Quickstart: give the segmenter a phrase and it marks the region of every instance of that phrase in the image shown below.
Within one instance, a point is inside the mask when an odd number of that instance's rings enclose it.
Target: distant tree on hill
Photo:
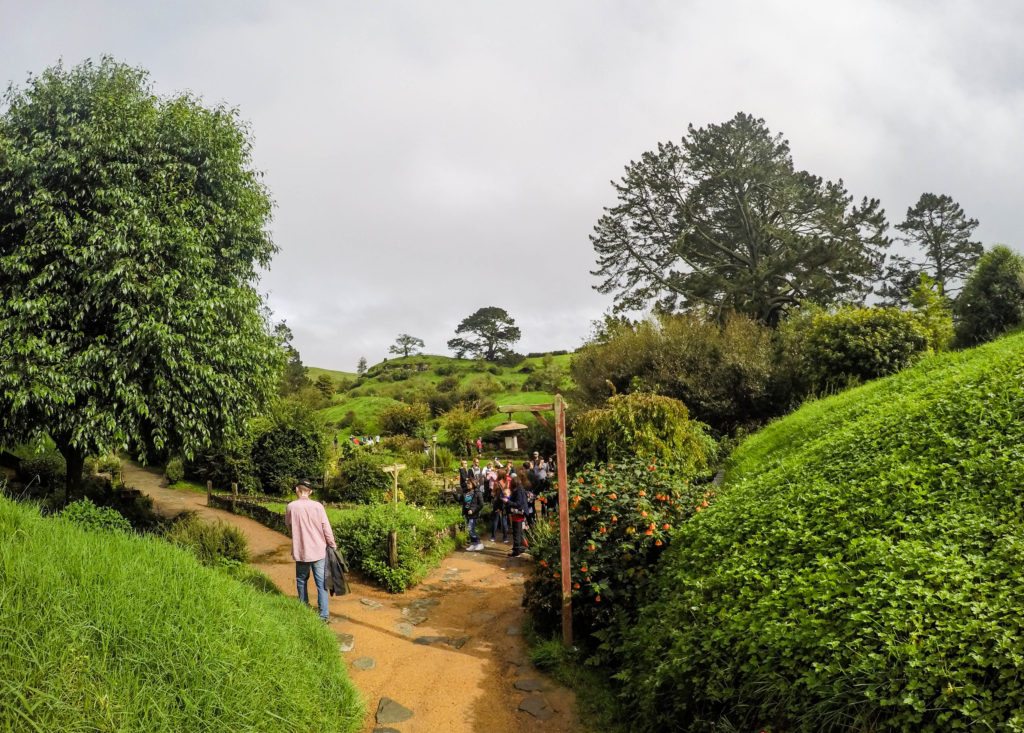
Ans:
[[[456,334],[470,334],[469,338],[459,337],[447,341],[447,346],[460,358],[469,355],[474,358],[481,358],[491,361],[496,361],[512,352],[512,347],[521,337],[521,330],[515,325],[515,321],[503,308],[493,307],[483,307],[461,321],[456,330]]]
[[[905,220],[895,227],[902,233],[901,240],[920,252],[911,258],[895,254],[891,255],[885,272],[884,283],[879,292],[891,303],[905,304],[920,281],[920,274],[927,274],[939,287],[941,293],[948,296],[960,289],[960,285],[975,266],[983,251],[982,243],[971,240],[971,236],[978,225],[978,220],[967,218],[961,206],[949,196],[923,193],[914,207],[908,208]]]
[[[251,163],[251,142],[235,111],[225,107],[205,108],[191,95],[156,98],[145,71],[105,59],[68,69],[59,65],[29,78],[26,88],[7,90],[0,115],[0,365],[0,442],[10,444],[45,433],[52,437],[66,461],[69,488],[79,489],[85,455],[106,453],[139,438],[144,448],[180,450],[187,457],[227,435],[241,434],[248,419],[267,405],[281,371],[281,349],[269,326],[256,284],[258,269],[267,267],[275,248],[267,232],[272,202]]]
[[[361,376],[366,373],[368,367],[366,358],[363,355],[359,360],[357,366],[357,374]]]
[[[404,357],[419,354],[424,345],[424,341],[408,334],[400,334],[397,338],[395,343],[389,349],[389,353]]]
[[[328,399],[335,393],[336,389],[334,382],[330,377],[324,374],[318,376],[314,386],[324,397]]]
[[[786,311],[802,302],[825,304],[862,301],[877,280],[889,240],[885,235],[887,224],[878,200],[866,199],[856,206],[841,181],[832,182],[794,168],[788,141],[768,130],[764,121],[741,112],[727,122],[696,129],[692,124],[680,143],[665,143],[628,165],[621,181],[613,184],[618,201],[600,218],[591,237],[599,265],[593,274],[604,278],[597,291],[614,294],[618,311],[637,310],[655,302],[663,312],[693,308],[723,315],[735,311],[775,326]]]

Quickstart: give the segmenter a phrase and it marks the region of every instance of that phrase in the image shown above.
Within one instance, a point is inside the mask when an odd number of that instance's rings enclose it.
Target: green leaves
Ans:
[[[280,359],[261,312],[263,303],[256,289],[256,268],[267,265],[275,249],[267,233],[271,202],[251,164],[247,134],[233,110],[204,108],[190,97],[161,100],[152,94],[145,72],[106,59],[69,69],[57,65],[6,95],[7,111],[0,120],[0,364],[0,433],[8,442],[48,431],[66,455],[104,452],[136,441],[143,453],[177,449],[189,456],[218,437],[241,432],[246,421],[269,397]]]

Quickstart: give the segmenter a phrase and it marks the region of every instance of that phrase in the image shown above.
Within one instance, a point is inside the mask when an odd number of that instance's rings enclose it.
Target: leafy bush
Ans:
[[[329,501],[343,501],[361,503],[373,503],[381,500],[386,492],[393,487],[393,479],[381,469],[388,462],[382,457],[360,450],[350,457],[340,462],[338,474],[326,487],[325,496]]]
[[[1004,246],[997,246],[980,258],[977,266],[966,282],[955,304],[956,336],[959,344],[969,346],[987,341],[1024,322],[1024,258]]]
[[[223,560],[242,562],[247,562],[249,555],[247,539],[240,529],[220,521],[214,522],[203,521],[191,513],[174,522],[164,535],[169,542],[192,552],[203,565],[216,566]]]
[[[799,334],[799,365],[812,389],[818,391],[833,391],[861,382],[892,374],[907,367],[926,352],[929,346],[929,334],[915,314],[894,308],[866,308],[846,307],[835,312],[815,311],[810,316],[806,331]]]
[[[184,479],[185,475],[183,461],[179,458],[175,458],[168,462],[165,468],[165,478],[169,484],[174,484]]]
[[[458,371],[458,367],[452,363],[444,363],[436,366],[434,370],[436,374],[443,376],[455,375]]]
[[[328,513],[338,544],[351,564],[390,592],[401,592],[418,582],[450,552],[455,549],[456,541],[451,530],[461,525],[461,511],[457,508],[427,510],[404,504],[380,504],[354,509],[339,510],[329,509]],[[393,530],[397,531],[398,551],[398,566],[392,569],[388,564],[388,533]]]
[[[22,459],[18,469],[18,478],[26,484],[38,477],[38,482],[41,486],[50,488],[62,486],[66,475],[66,463],[61,454],[54,450],[49,450],[45,452],[31,455]]]
[[[459,389],[460,381],[456,376],[446,376],[437,383],[436,388],[438,392],[449,393]]]
[[[590,343],[575,353],[570,372],[584,402],[598,404],[611,395],[635,391],[647,391],[677,399],[686,404],[693,418],[707,424],[718,433],[731,432],[742,426],[756,424],[783,413],[797,399],[783,389],[789,384],[778,365],[776,338],[772,329],[742,315],[732,315],[721,325],[696,314],[665,315],[638,323],[610,319]]]
[[[121,473],[121,459],[115,454],[110,454],[98,458],[97,463],[97,471],[101,473],[105,473],[115,477]]]
[[[605,407],[590,410],[580,415],[573,424],[569,466],[576,467],[589,463],[600,463],[631,456],[641,456],[659,461],[671,461],[690,475],[705,469],[715,454],[715,444],[700,424],[690,420],[685,404],[671,398],[638,392],[610,397]]]
[[[940,290],[939,285],[925,273],[920,273],[918,284],[910,294],[909,303],[928,336],[928,348],[935,352],[947,350],[953,344],[954,332],[952,313],[952,303]]]
[[[108,507],[97,507],[90,499],[86,498],[67,505],[61,513],[63,518],[84,529],[92,531],[119,532],[132,532],[132,524],[116,510]]]
[[[466,455],[467,446],[473,439],[473,429],[479,414],[474,410],[460,405],[451,409],[441,417],[441,425],[445,432],[448,447],[454,452],[460,455]]]
[[[378,418],[383,435],[404,435],[415,436],[421,433],[425,424],[430,419],[430,409],[426,404],[420,403],[412,404],[395,404],[382,411]]]
[[[1024,419],[1024,335],[1017,335],[968,352],[941,354],[897,375],[807,405],[744,442],[733,457],[727,485],[710,509],[680,526],[659,568],[656,586],[620,656],[624,708],[630,712],[634,730],[897,731],[931,733],[959,730],[1019,730],[1023,724],[1024,684],[1016,641],[1024,636],[1022,554],[1024,550]]]
[[[440,493],[440,488],[420,470],[406,469],[401,472],[399,478],[400,490],[406,501],[422,506],[433,506],[437,504]]]
[[[575,566],[570,569],[573,585],[574,629],[584,636],[600,630],[608,630],[615,619],[625,624],[636,615],[637,605],[657,560],[670,543],[673,529],[690,516],[706,507],[712,495],[705,487],[692,485],[693,465],[674,466],[633,459],[609,465],[589,466],[576,475],[570,485],[570,545],[574,550]],[[526,585],[526,605],[539,629],[546,631],[557,627],[561,617],[561,568],[556,521],[550,518],[550,526],[543,521],[533,531],[530,550],[537,560],[538,571]]]
[[[326,464],[327,445],[325,432],[320,418],[305,406],[290,400],[281,400],[271,413],[269,427],[258,435],[253,442],[251,457],[254,469],[265,491],[274,494],[288,494],[298,480],[322,475]]]

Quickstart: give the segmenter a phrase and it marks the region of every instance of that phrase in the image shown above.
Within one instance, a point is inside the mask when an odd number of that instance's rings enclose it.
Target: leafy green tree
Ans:
[[[447,346],[461,359],[467,354],[474,358],[482,358],[488,361],[496,361],[512,353],[512,345],[521,338],[521,330],[515,325],[515,321],[504,309],[492,306],[481,308],[461,321],[456,330],[457,337],[448,341]],[[459,334],[468,334],[470,337],[458,337]]]
[[[954,339],[954,331],[952,315],[952,303],[942,291],[940,286],[925,273],[920,273],[917,287],[910,294],[909,303],[928,335],[928,346],[934,351],[943,351],[949,349]]]
[[[476,411],[463,405],[456,405],[447,411],[441,418],[441,425],[447,435],[447,443],[454,453],[469,455],[469,446],[473,438],[473,425],[479,416]]]
[[[254,439],[251,453],[253,466],[265,492],[287,495],[300,479],[315,479],[323,475],[328,453],[325,427],[320,418],[307,406],[290,399],[283,399],[276,404],[269,417],[269,423]]]
[[[156,98],[145,71],[105,59],[68,69],[59,65],[29,78],[25,88],[9,88],[0,122],[0,365],[0,441],[10,443],[48,432],[65,458],[70,488],[79,487],[85,455],[106,453],[144,434],[143,446],[177,449],[188,456],[229,434],[242,433],[246,420],[269,401],[280,372],[281,352],[268,324],[256,286],[258,268],[268,266],[275,249],[267,231],[272,201],[252,166],[249,133],[229,107],[204,108],[193,96]]]
[[[856,206],[841,181],[826,181],[805,171],[795,170],[787,140],[771,134],[764,121],[741,112],[726,123],[696,129],[692,124],[680,143],[664,143],[629,164],[621,181],[613,184],[619,201],[599,219],[591,238],[597,257],[596,275],[604,278],[597,291],[615,294],[617,311],[640,309],[654,301],[661,309],[695,308],[721,314],[734,310],[774,326],[790,307],[804,301],[823,304],[862,300],[878,277],[889,239],[885,235],[887,224],[878,200],[866,199]]]
[[[288,396],[296,393],[312,384],[307,375],[307,368],[303,363],[299,352],[292,343],[294,338],[293,332],[283,320],[274,326],[274,335],[284,353],[284,366],[281,376],[279,390],[280,396]]]
[[[427,404],[415,403],[410,404],[398,403],[384,409],[379,416],[378,420],[381,428],[381,432],[385,435],[397,435],[420,436],[427,422],[430,418],[430,410]]]
[[[363,355],[359,360],[357,366],[357,375],[361,376],[366,373],[368,367],[366,358]]]
[[[420,351],[424,346],[423,340],[408,334],[400,334],[397,338],[395,343],[389,349],[389,353],[404,357],[421,353]]]
[[[981,257],[975,270],[968,279],[954,306],[957,343],[969,346],[987,341],[1024,322],[1024,258],[1005,246],[996,246]]]
[[[568,374],[566,369],[556,362],[551,354],[545,354],[542,358],[542,363],[525,381],[522,388],[523,391],[543,391],[555,393],[561,392]]]
[[[336,390],[335,384],[331,378],[324,374],[318,376],[314,386],[322,395],[325,399],[329,399],[334,394]]]
[[[982,243],[970,240],[979,220],[967,218],[961,206],[949,196],[923,193],[914,207],[908,208],[905,220],[895,227],[902,233],[901,241],[920,252],[919,256],[910,258],[895,254],[890,256],[880,293],[891,303],[905,304],[918,284],[920,275],[925,273],[938,284],[940,293],[948,295],[959,290],[959,285],[975,266],[983,251]]]

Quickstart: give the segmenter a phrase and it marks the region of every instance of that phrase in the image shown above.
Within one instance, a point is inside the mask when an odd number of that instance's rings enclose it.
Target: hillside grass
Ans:
[[[373,435],[380,432],[378,417],[388,407],[397,403],[400,397],[419,391],[434,390],[438,383],[450,376],[457,379],[460,390],[478,380],[493,383],[498,389],[488,396],[498,405],[514,403],[550,403],[554,397],[553,393],[539,392],[522,392],[522,386],[530,376],[523,368],[536,369],[542,365],[543,357],[530,357],[511,367],[491,364],[480,360],[461,359],[437,355],[417,355],[386,360],[369,368],[360,385],[332,396],[330,405],[319,412],[331,424],[342,420],[349,411],[353,412],[364,433]],[[503,414],[481,416],[474,426],[474,431],[483,436],[508,418]],[[421,366],[425,367],[423,371],[415,371],[405,380],[389,381],[386,375],[398,369],[417,369]],[[310,367],[307,375],[314,381],[319,374],[342,375],[354,379],[357,375]],[[573,354],[552,356],[553,361],[568,371]],[[516,413],[512,419],[529,425],[537,421],[531,413]],[[348,436],[347,428],[338,431],[339,439]],[[443,375],[439,370],[453,372]],[[445,439],[442,431],[439,439]]]
[[[903,731],[1024,730],[1024,493],[1024,336],[1012,336],[970,351],[939,355],[901,373],[808,405],[746,440],[733,455],[721,499],[678,530],[659,569],[658,586],[620,654],[627,708],[635,712],[635,730]]]
[[[35,508],[0,499],[0,730],[72,733],[90,731],[251,731],[255,733],[306,731],[356,731],[364,716],[358,695],[348,679],[335,637],[310,610],[283,596],[260,593],[214,569],[203,567],[190,554],[157,538],[85,531],[61,519],[42,518]]]

